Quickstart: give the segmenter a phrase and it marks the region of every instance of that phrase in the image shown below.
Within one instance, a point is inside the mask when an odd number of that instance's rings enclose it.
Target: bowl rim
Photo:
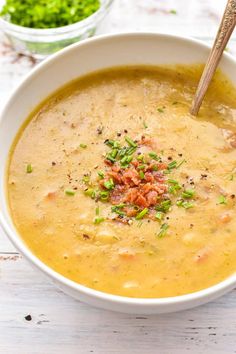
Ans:
[[[167,305],[178,305],[190,303],[200,302],[207,298],[211,299],[232,289],[236,284],[236,272],[222,281],[214,285],[196,292],[186,294],[177,296],[160,298],[139,298],[116,295],[100,291],[87,287],[65,277],[54,270],[41,261],[38,257],[34,255],[21,238],[14,226],[10,225],[4,216],[2,210],[0,210],[0,223],[7,236],[13,244],[25,257],[30,262],[55,282],[66,286],[72,290],[85,296],[101,301],[123,305],[138,306],[148,308],[153,306],[160,307]],[[5,113],[23,88],[36,76],[49,65],[50,65],[59,58],[67,55],[78,47],[82,47],[95,42],[109,41],[115,39],[130,38],[131,39],[140,37],[147,38],[154,38],[171,39],[189,43],[210,50],[211,46],[197,39],[184,36],[152,32],[128,32],[126,33],[107,34],[87,39],[83,41],[71,45],[52,55],[32,69],[20,82],[10,95],[0,114],[0,124],[4,117]],[[236,67],[236,59],[227,52],[222,55]],[[8,208],[6,192],[3,197],[4,203]],[[10,219],[11,217],[9,212]]]
[[[34,28],[26,27],[9,22],[4,17],[0,16],[0,26],[5,32],[5,30],[26,35],[37,36],[48,36],[64,34],[70,32],[94,25],[95,26],[102,16],[106,14],[112,4],[116,0],[103,0],[98,10],[91,15],[87,17],[83,20],[64,26],[52,28]]]

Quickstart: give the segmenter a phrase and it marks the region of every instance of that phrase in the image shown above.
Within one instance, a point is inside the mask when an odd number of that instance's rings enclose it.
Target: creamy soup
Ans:
[[[10,154],[7,181],[10,211],[17,230],[31,251],[47,265],[66,277],[93,289],[122,296],[152,298],[175,296],[197,291],[217,283],[234,273],[236,269],[236,220],[235,216],[236,172],[236,95],[235,90],[222,74],[218,73],[203,104],[198,117],[190,116],[189,109],[201,70],[199,66],[179,67],[141,67],[119,68],[93,74],[78,80],[63,88],[45,101],[34,111],[20,131]]]

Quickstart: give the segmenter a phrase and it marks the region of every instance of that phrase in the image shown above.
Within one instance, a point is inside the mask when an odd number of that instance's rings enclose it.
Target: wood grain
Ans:
[[[32,268],[15,250],[0,228],[0,353],[13,354],[81,354],[93,353],[100,354],[187,354],[191,353],[196,354],[205,353],[209,354],[236,353],[236,290],[210,304],[191,310],[173,314],[154,316],[135,316],[113,313],[95,309],[70,298],[57,289],[41,274]],[[209,44],[213,42],[213,38],[226,2],[225,0],[164,0],[117,0],[109,16],[99,29],[98,34],[115,32],[145,30],[149,31],[168,32],[177,34],[194,36],[204,40]],[[31,69],[35,65],[32,61],[13,52],[11,48],[5,44],[0,34],[0,108],[6,100],[10,92]],[[229,51],[236,55],[236,37],[234,33],[229,45]],[[28,315],[32,316],[31,322],[24,319]],[[170,13],[171,10],[177,10],[177,15]]]

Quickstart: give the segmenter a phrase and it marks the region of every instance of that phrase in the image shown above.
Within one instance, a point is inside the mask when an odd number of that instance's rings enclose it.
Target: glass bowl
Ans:
[[[0,18],[0,27],[1,28],[16,51],[24,54],[33,56],[37,59],[42,59],[51,54],[69,45],[94,35],[99,24],[107,14],[114,0],[101,0],[100,8],[93,14],[85,19],[76,23],[66,26],[47,29],[34,29],[13,24],[1,17]]]

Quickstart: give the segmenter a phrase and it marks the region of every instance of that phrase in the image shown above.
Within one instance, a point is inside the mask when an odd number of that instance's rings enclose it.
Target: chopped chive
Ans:
[[[170,210],[171,206],[171,200],[167,199],[169,200],[166,200],[160,203],[160,204],[156,206],[156,210],[159,211],[164,212],[162,213],[166,213]]]
[[[176,168],[177,165],[177,161],[173,161],[168,164],[168,169],[170,170]]]
[[[107,139],[107,141],[106,139],[104,143],[109,146],[112,147],[113,147],[115,142],[116,141],[112,140]]]
[[[178,101],[174,101],[173,103],[172,101],[172,105],[175,105],[179,103]]]
[[[113,149],[110,155],[112,158],[116,158],[118,151],[118,149],[114,148],[116,149]]]
[[[229,178],[230,181],[233,181],[234,179],[234,175],[232,173]]]
[[[182,198],[190,199],[190,198],[194,197],[195,193],[195,190],[191,189],[189,189],[185,190],[182,194]]]
[[[178,12],[174,9],[173,9],[169,11],[170,13],[176,15],[177,13]]]
[[[176,168],[179,168],[182,164],[186,162],[186,160],[185,159],[181,160],[178,164],[177,162]]]
[[[85,195],[91,197],[93,199],[95,199],[96,195],[95,190],[91,188],[87,189],[84,191],[84,193]]]
[[[30,174],[31,173],[33,172],[33,168],[31,164],[28,164],[26,168],[26,172]]]
[[[104,201],[108,200],[109,196],[109,192],[107,191],[100,191],[99,194],[99,198],[103,201]]]
[[[114,187],[114,183],[112,178],[108,179],[110,180],[104,182],[104,187],[109,190],[113,189]]]
[[[98,176],[102,179],[104,179],[105,176],[103,171],[98,171]]]
[[[103,217],[96,217],[94,220],[94,224],[99,224],[104,221],[105,221],[105,218]]]
[[[183,208],[188,209],[194,207],[194,204],[191,202],[184,201],[182,204],[182,206]]]
[[[74,196],[75,195],[75,191],[68,189],[66,191],[65,189],[65,194],[69,196]]]
[[[146,166],[144,165],[140,165],[136,168],[139,170],[142,170],[146,168]]]
[[[167,231],[169,227],[170,226],[166,223],[165,223],[161,225],[160,230],[160,231],[157,235],[157,237],[161,238],[166,235]]]
[[[153,171],[158,171],[158,166],[157,165],[153,165],[152,168]]]
[[[194,207],[194,203],[192,202],[185,201],[181,199],[182,200],[177,200],[176,204],[178,207],[182,207],[186,209],[192,208]]]
[[[154,152],[150,152],[149,155],[151,158],[158,161],[159,159],[158,155]]]
[[[126,205],[122,203],[111,207],[111,211],[119,215],[120,215],[124,216],[126,214],[122,211],[120,210]]]
[[[145,179],[145,175],[143,171],[141,170],[139,173],[139,175],[141,179]]]
[[[148,212],[149,211],[148,208],[144,208],[142,211],[137,214],[136,219],[137,220],[141,220]]]
[[[80,147],[84,149],[87,148],[87,145],[82,143],[81,142]]]
[[[106,159],[112,162],[112,163],[116,162],[115,158],[114,158],[109,154],[107,154]]]
[[[132,147],[137,147],[137,145],[130,137],[126,136],[125,139],[126,142]]]
[[[164,215],[164,213],[162,212],[157,212],[155,216],[155,218],[159,220],[160,221],[163,219]]]
[[[219,196],[218,200],[218,204],[222,204],[226,205],[227,203],[226,197],[222,195],[220,196]]]
[[[159,108],[161,107],[157,108],[157,111],[160,113],[164,113],[164,112],[163,108]]]
[[[98,215],[99,215],[100,211],[99,206],[97,206],[95,210],[95,214]]]
[[[174,194],[176,194],[178,190],[182,189],[181,188],[180,183],[179,185],[178,181],[172,179],[168,179],[167,183],[168,182],[170,184],[171,184],[168,189],[169,193]]]
[[[137,160],[143,162],[144,160],[144,155],[140,154],[142,155],[138,155],[137,158]]]
[[[89,183],[90,181],[90,177],[88,176],[84,176],[82,179],[83,182],[85,183]]]

